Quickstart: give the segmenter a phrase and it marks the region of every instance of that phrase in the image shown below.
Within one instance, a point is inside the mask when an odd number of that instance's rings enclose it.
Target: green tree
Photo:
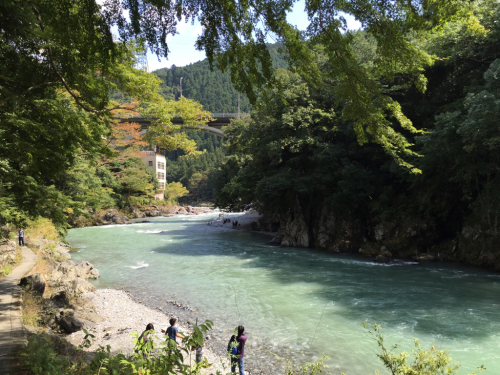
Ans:
[[[189,193],[189,192],[181,183],[177,182],[172,182],[167,185],[164,192],[165,196],[165,200],[171,204],[177,204],[179,198],[180,198]]]

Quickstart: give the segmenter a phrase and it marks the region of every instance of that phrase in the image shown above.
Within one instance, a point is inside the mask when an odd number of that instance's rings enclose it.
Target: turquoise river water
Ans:
[[[229,329],[243,323],[248,334],[247,366],[268,361],[266,355],[272,352],[282,357],[312,361],[324,354],[329,356],[330,373],[337,374],[341,371],[358,375],[373,374],[376,369],[386,373],[376,356],[377,346],[361,323],[374,321],[383,325],[386,344],[399,344],[398,350],[412,349],[414,337],[419,339],[424,347],[432,345],[449,350],[452,358],[463,365],[458,374],[468,374],[481,364],[487,368],[485,374],[500,375],[500,275],[473,268],[438,262],[419,265],[405,262],[386,265],[356,256],[334,254],[307,249],[270,246],[268,237],[260,234],[214,228],[205,224],[216,218],[218,214],[164,218],[151,218],[150,222],[131,225],[95,227],[70,230],[67,238],[71,245],[81,249],[72,256],[76,260],[87,260],[100,270],[101,278],[95,283],[98,288],[120,288],[147,295],[150,301],[177,300],[194,308],[193,317],[213,319],[215,323],[213,335],[220,335],[221,349],[228,340]]]

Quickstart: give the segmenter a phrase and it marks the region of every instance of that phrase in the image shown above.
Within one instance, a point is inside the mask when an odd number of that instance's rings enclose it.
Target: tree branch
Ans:
[[[72,96],[76,103],[83,109],[88,112],[98,115],[110,111],[107,109],[103,109],[105,110],[98,111],[88,106],[82,102],[82,98],[74,93],[65,79],[59,71],[53,61],[52,56],[52,52],[51,48],[46,40],[47,45],[46,47],[48,54],[48,60],[50,65],[58,77],[68,93]],[[41,17],[41,15],[34,5],[31,6],[39,22],[40,29],[44,32],[45,30]]]
[[[23,95],[34,89],[47,85],[52,85],[58,83],[56,82],[44,82],[44,83],[34,86],[31,87],[21,93],[13,95],[7,98],[3,99],[0,100],[0,104],[2,104],[14,98],[15,97]]]

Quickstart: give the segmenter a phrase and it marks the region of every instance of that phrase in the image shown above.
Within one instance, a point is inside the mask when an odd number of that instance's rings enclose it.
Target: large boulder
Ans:
[[[0,246],[0,267],[10,264],[14,264],[15,263],[16,251],[16,242],[11,240],[9,240],[4,244]]]
[[[93,310],[83,309],[79,309],[81,310],[75,310],[74,316],[81,321],[87,321],[95,323],[99,323],[103,321],[104,319]]]
[[[68,281],[60,284],[55,287],[51,290],[50,298],[53,302],[59,306],[63,306],[68,304],[73,297],[78,297],[85,293],[93,292],[97,289],[93,285],[86,280],[82,278],[77,278],[74,280]]]
[[[94,322],[84,319],[78,317],[74,310],[70,309],[61,309],[57,315],[56,313],[55,319],[56,323],[67,333],[73,333],[85,329],[87,330],[93,327],[95,324]]]
[[[182,207],[178,207],[177,211],[176,209],[176,214],[186,214],[189,212],[185,209],[187,208]]]
[[[88,279],[88,278],[95,279],[99,278],[99,271],[95,268],[94,268],[92,264],[87,261],[81,261],[77,263],[74,265],[77,276],[78,277]]]
[[[79,295],[90,292],[94,292],[96,290],[95,286],[90,283],[86,280],[82,278],[76,278],[76,279],[66,284],[67,287],[70,294],[75,295]]]
[[[50,286],[55,286],[60,284],[69,282],[75,280],[78,276],[75,268],[75,264],[72,260],[68,260],[58,264],[54,270],[53,270],[49,279]]]
[[[22,278],[19,285],[22,286],[28,286],[30,289],[35,291],[41,294],[43,294],[45,290],[45,281],[43,275],[39,273],[36,273]]]
[[[63,286],[58,286],[60,287],[54,288],[51,292],[50,297],[49,297],[51,302],[55,305],[60,307],[68,305],[70,301],[70,297],[68,294],[68,290]]]

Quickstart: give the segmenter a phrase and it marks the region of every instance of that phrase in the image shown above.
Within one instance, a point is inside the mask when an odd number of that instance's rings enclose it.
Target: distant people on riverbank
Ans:
[[[237,349],[237,353],[233,362],[233,358],[231,358],[231,372],[234,373],[236,368],[236,363],[238,366],[240,375],[245,375],[244,368],[244,349],[247,338],[244,332],[244,327],[240,325],[237,328],[237,335],[234,340],[238,343]]]
[[[152,339],[152,334],[154,330],[154,326],[152,323],[148,323],[146,327],[145,331],[142,332],[138,339],[137,346],[140,348],[147,344],[150,340],[151,337]],[[145,353],[144,351],[144,357],[147,358],[149,354],[150,353],[146,351]]]
[[[25,245],[24,242],[24,232],[23,228],[20,228],[19,232],[18,230],[19,246],[23,246]]]

